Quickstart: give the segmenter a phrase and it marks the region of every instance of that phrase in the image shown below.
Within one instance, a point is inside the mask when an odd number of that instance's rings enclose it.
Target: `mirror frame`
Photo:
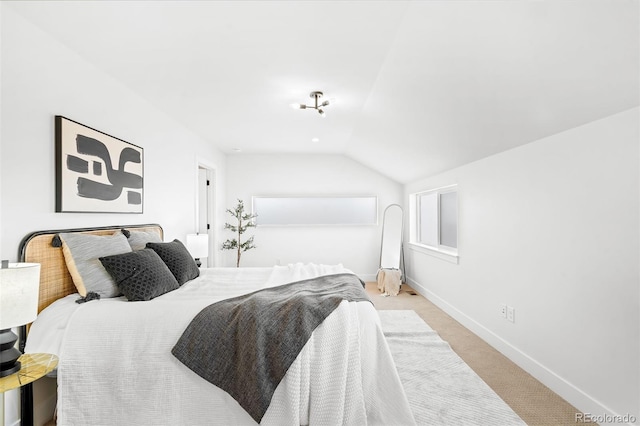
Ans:
[[[401,271],[403,283],[405,279],[404,268],[404,211],[402,206],[398,204],[389,204],[385,209],[382,216],[382,229],[381,244],[379,264],[379,268],[381,269],[385,266],[382,265],[383,255],[385,251],[385,228],[389,226],[388,221],[387,213],[390,208],[400,208],[400,238],[398,250],[399,250],[398,265],[397,269]]]

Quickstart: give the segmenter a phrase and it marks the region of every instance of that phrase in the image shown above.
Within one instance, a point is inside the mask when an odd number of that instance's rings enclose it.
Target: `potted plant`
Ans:
[[[255,214],[245,213],[243,201],[239,198],[235,209],[227,209],[227,211],[235,220],[235,224],[225,223],[225,228],[237,234],[237,238],[229,239],[223,242],[222,249],[225,250],[236,250],[237,254],[237,258],[236,267],[239,267],[242,253],[254,248],[254,236],[252,236],[243,242],[241,241],[242,235],[248,229],[257,225],[252,221],[258,216]]]

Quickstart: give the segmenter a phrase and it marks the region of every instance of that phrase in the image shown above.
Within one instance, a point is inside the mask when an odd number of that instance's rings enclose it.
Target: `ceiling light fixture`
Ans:
[[[323,117],[327,116],[326,115],[323,108],[329,105],[329,101],[327,100],[319,104],[319,99],[323,96],[323,92],[319,91],[312,91],[309,96],[314,99],[314,105],[297,104],[291,104],[291,107],[295,109],[313,109],[317,110],[319,114]]]

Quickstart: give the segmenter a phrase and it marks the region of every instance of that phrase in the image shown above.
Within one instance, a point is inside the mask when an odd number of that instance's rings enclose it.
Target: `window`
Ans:
[[[411,197],[411,243],[423,246],[450,254],[457,255],[458,239],[458,226],[457,185],[446,187],[414,194]]]
[[[287,225],[377,225],[377,196],[364,196],[348,197],[344,196],[330,197],[271,197],[253,196],[253,212],[257,214],[256,222],[257,226],[274,225],[278,226]]]

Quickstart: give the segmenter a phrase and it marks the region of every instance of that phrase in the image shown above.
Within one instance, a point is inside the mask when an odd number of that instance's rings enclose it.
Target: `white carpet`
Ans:
[[[499,426],[526,425],[516,413],[464,362],[436,332],[432,329],[412,310],[383,310],[378,312],[381,319],[382,327],[395,361],[398,372],[404,387],[418,425],[486,425]]]

